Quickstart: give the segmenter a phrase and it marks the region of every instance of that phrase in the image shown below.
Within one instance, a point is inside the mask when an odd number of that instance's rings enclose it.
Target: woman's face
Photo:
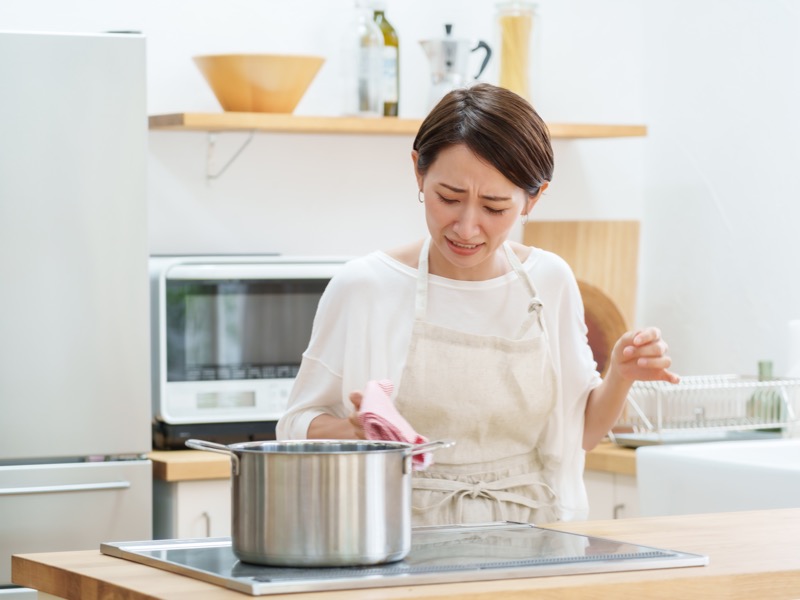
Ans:
[[[503,252],[498,252],[520,214],[528,212],[538,198],[530,198],[525,191],[512,183],[496,169],[473,153],[467,146],[461,144],[442,149],[424,177],[417,173],[418,184],[423,193],[427,225],[432,238],[429,263],[430,273],[452,279],[469,280],[484,280],[499,276],[507,271],[507,263]],[[416,170],[417,153],[413,151],[412,156]]]

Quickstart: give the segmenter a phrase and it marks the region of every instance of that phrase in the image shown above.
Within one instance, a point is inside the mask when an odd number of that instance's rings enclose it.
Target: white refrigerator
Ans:
[[[145,38],[137,34],[62,34],[0,31],[0,410],[0,600],[25,594],[11,583],[11,554],[99,548],[102,541],[151,539],[152,526],[152,465],[145,455],[151,449],[148,280],[147,263]]]

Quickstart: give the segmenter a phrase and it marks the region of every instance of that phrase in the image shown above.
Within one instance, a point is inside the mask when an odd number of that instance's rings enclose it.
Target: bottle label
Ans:
[[[383,52],[383,101],[387,103],[394,103],[398,101],[398,48],[393,46],[385,46]]]

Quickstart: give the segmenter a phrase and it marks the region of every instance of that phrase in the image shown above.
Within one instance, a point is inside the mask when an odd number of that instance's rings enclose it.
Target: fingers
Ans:
[[[632,342],[634,346],[643,346],[661,340],[661,331],[656,327],[649,327],[637,332],[633,332],[633,337]]]
[[[360,410],[361,403],[363,399],[363,393],[356,391],[349,393],[349,398],[355,407],[356,411]]]
[[[366,435],[362,424],[357,411],[354,411],[348,418],[348,420],[353,429],[353,433],[357,439],[365,439]]]
[[[356,438],[361,439],[366,439],[366,434],[363,428],[358,412],[360,409],[363,398],[363,394],[357,390],[349,394],[349,399],[356,409],[351,414],[348,419],[353,428]]]
[[[647,367],[648,377],[642,377],[643,380],[660,381],[664,381],[675,384],[680,383],[680,377],[666,368],[659,368]]]
[[[664,370],[662,380],[667,381],[671,383],[676,384],[680,382],[680,376],[670,371]]]
[[[623,356],[626,360],[637,359],[656,359],[668,356],[668,345],[661,340],[645,345],[646,346],[636,347],[631,345],[627,346],[623,349]]]
[[[643,330],[625,333],[622,338],[623,350],[622,354],[625,359],[629,359],[643,357],[659,357],[666,356],[668,351],[668,347],[665,341],[661,337],[661,333],[659,329],[655,327],[650,327]]]
[[[638,331],[627,332],[620,338],[621,354],[619,366],[626,376],[632,379],[647,380],[662,380],[677,384],[680,380],[679,376],[669,370],[672,364],[672,360],[668,353],[669,349],[667,344],[661,337],[661,331],[656,327],[649,327]]]
[[[355,437],[358,439],[366,439],[366,434],[357,412],[353,412],[348,419],[350,423],[353,428]]]

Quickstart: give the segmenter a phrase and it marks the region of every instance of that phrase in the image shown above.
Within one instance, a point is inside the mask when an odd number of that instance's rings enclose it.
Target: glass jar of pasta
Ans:
[[[520,95],[528,101],[532,101],[531,86],[531,73],[533,66],[532,53],[534,49],[533,39],[536,4],[522,1],[503,1],[496,4],[497,22],[499,33],[499,73],[498,84]]]

